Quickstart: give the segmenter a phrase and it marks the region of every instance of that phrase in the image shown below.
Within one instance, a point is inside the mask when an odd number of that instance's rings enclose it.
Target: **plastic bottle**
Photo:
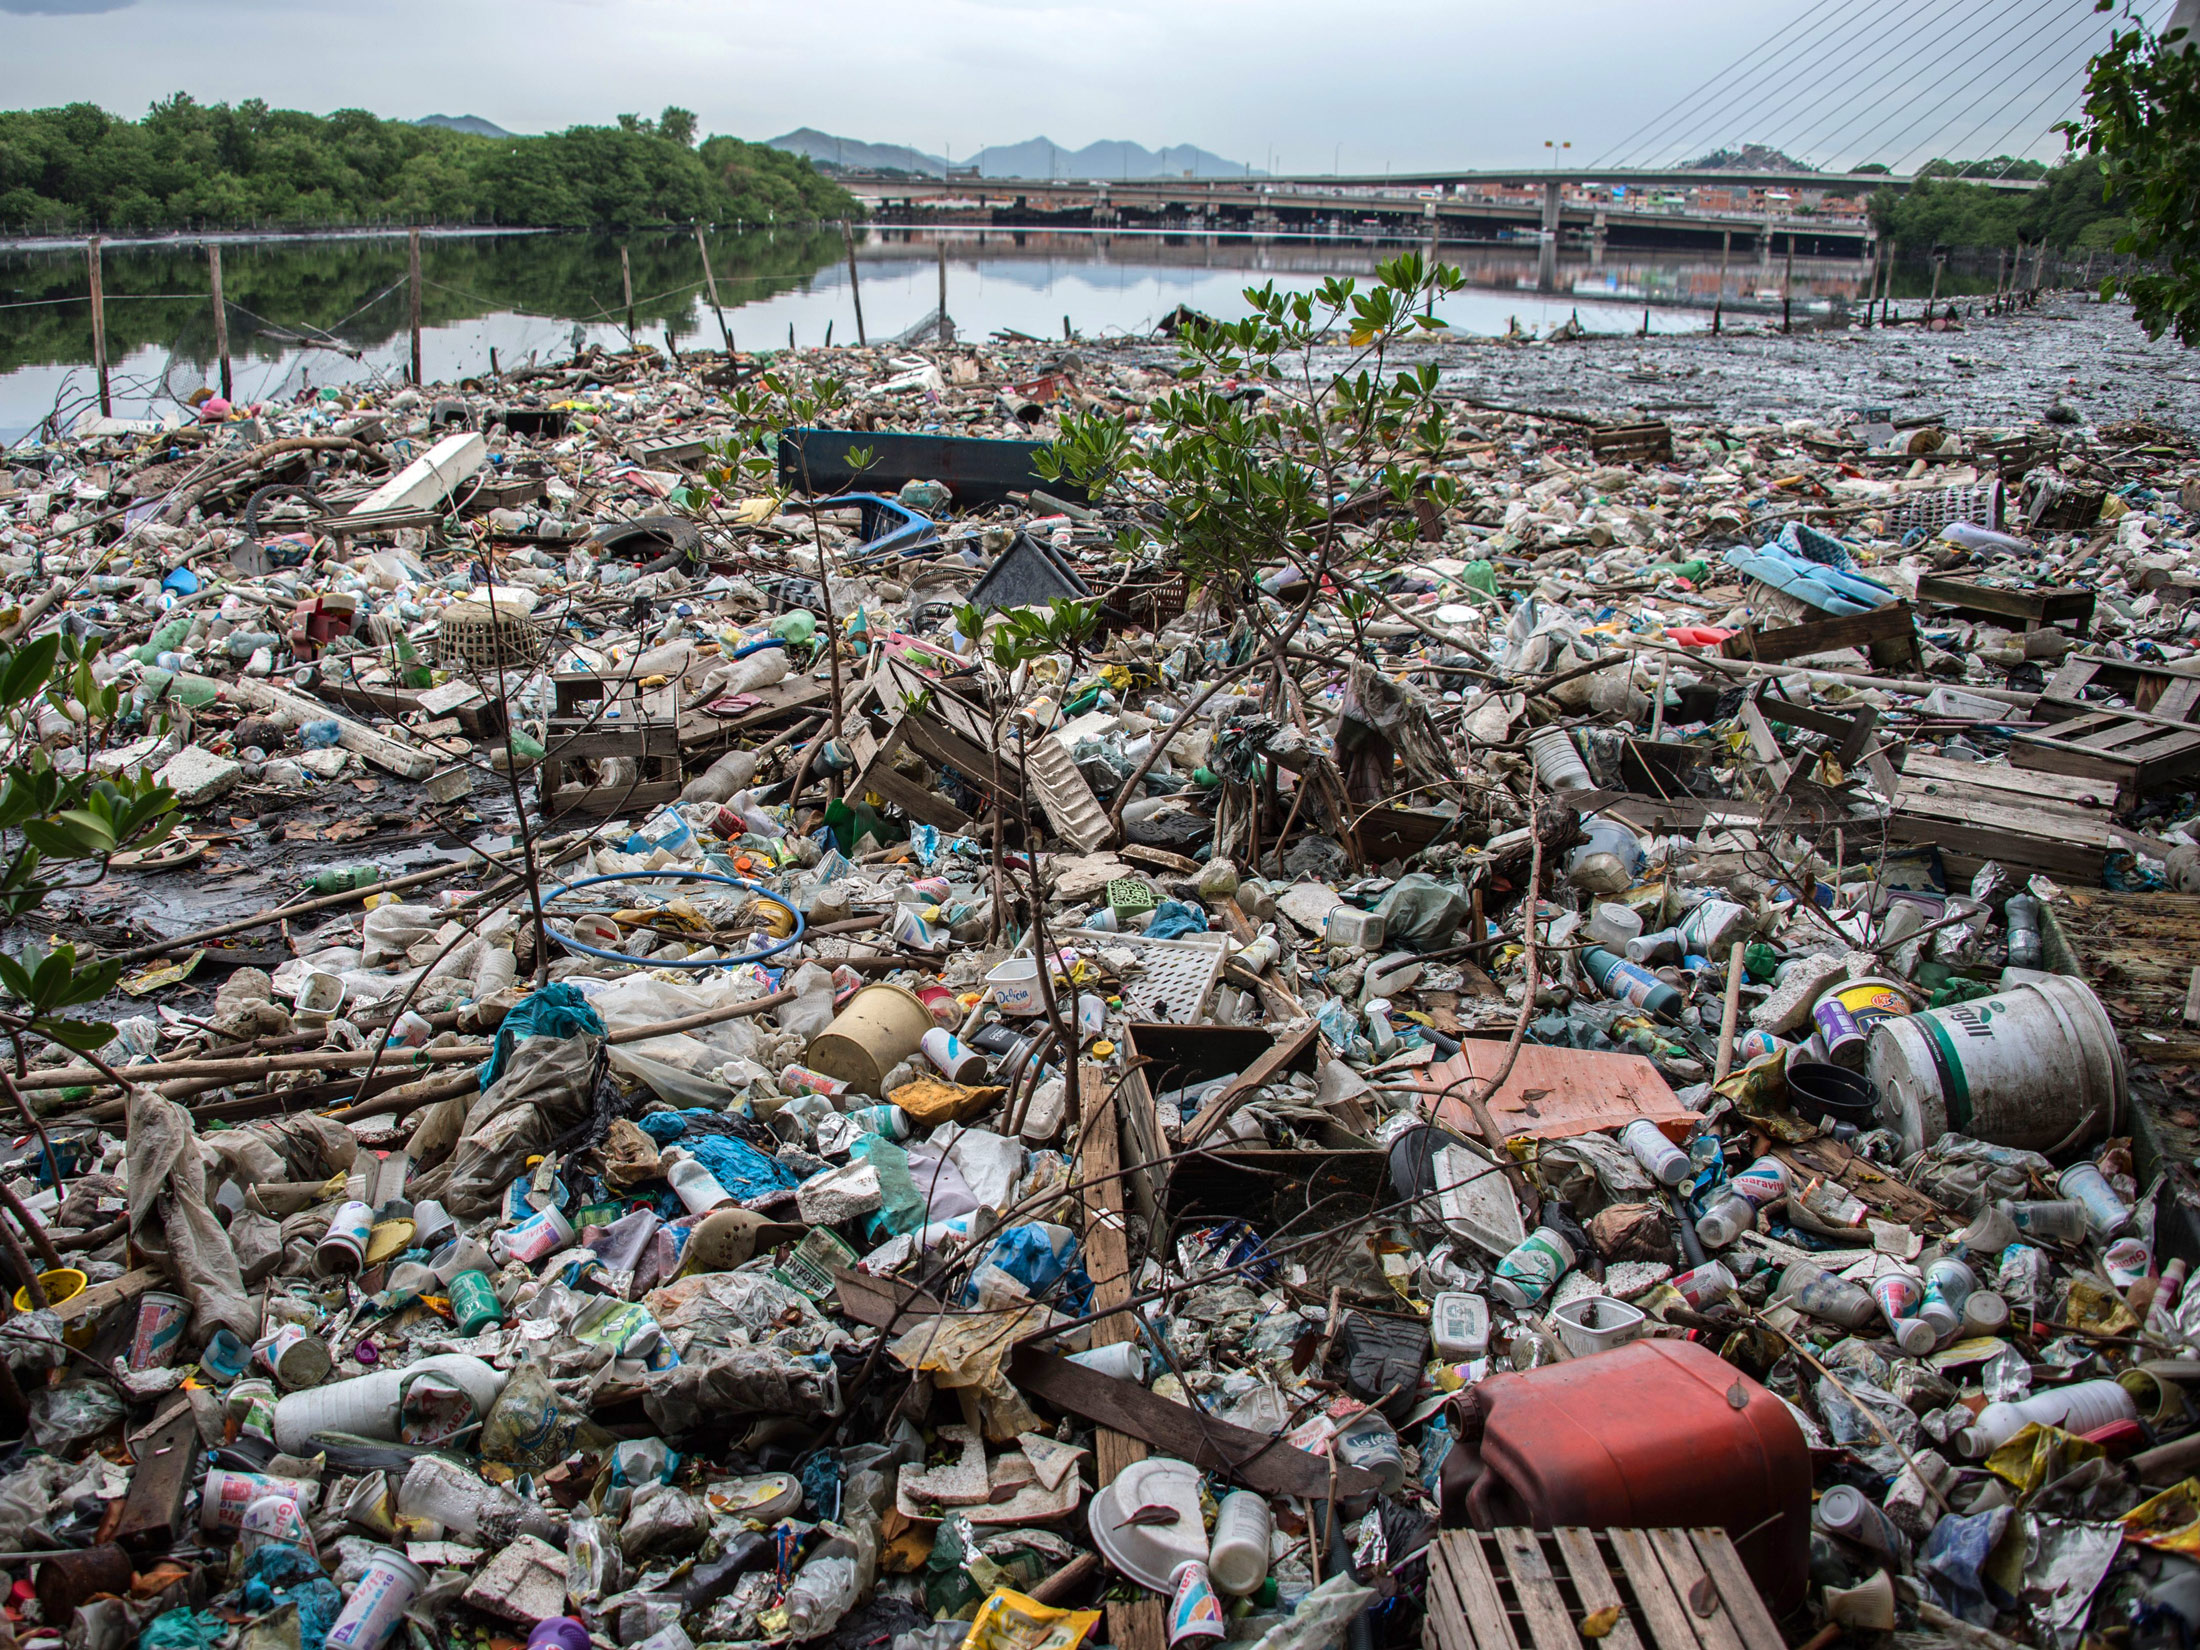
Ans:
[[[1984,1459],[2028,1424],[2037,1423],[2080,1434],[2120,1421],[2137,1419],[2137,1408],[2132,1395],[2113,1379],[2094,1379],[2044,1391],[2017,1402],[1991,1402],[1980,1412],[1974,1424],[1957,1434],[1957,1448],[1970,1460]]]
[[[2007,960],[2010,967],[2036,969],[2042,966],[2043,946],[2040,928],[2040,908],[2038,900],[2026,892],[2009,897],[2003,910],[2007,928]]]
[[[663,1174],[690,1213],[706,1214],[732,1201],[732,1197],[706,1166],[685,1152],[674,1149],[663,1154],[660,1160]]]
[[[1216,1587],[1229,1594],[1244,1595],[1257,1590],[1268,1573],[1273,1517],[1265,1496],[1241,1489],[1224,1497],[1218,1510],[1208,1561],[1209,1572]]]
[[[1707,1250],[1725,1248],[1746,1231],[1753,1230],[1757,1223],[1757,1207],[1739,1192],[1729,1189],[1719,1195],[1706,1210],[1695,1218],[1695,1230],[1700,1241]]]
[[[758,766],[756,752],[737,749],[724,754],[684,787],[680,794],[680,802],[722,804],[752,783]]]
[[[316,894],[333,894],[373,885],[382,880],[383,873],[377,865],[364,864],[321,871],[312,878],[310,886]]]
[[[1814,1520],[1821,1529],[1858,1543],[1899,1562],[1907,1558],[1909,1547],[1908,1541],[1882,1510],[1858,1490],[1848,1485],[1835,1485],[1824,1492],[1814,1510]]]
[[[189,616],[171,620],[155,630],[148,641],[133,651],[133,656],[141,665],[157,666],[160,654],[180,648],[190,635],[191,623]]]
[[[851,1554],[822,1551],[805,1562],[786,1588],[785,1600],[790,1636],[797,1642],[812,1640],[830,1633],[857,1601],[857,1561]]]
[[[1581,965],[1596,985],[1611,999],[1629,1003],[1664,1023],[1677,1023],[1683,1007],[1683,994],[1647,971],[1600,947],[1591,947],[1581,954]]]
[[[1758,1158],[1730,1180],[1731,1188],[1747,1199],[1755,1209],[1761,1210],[1787,1197],[1792,1189],[1792,1177],[1787,1167],[1776,1158],[1765,1156]]]
[[[515,1530],[563,1543],[564,1531],[554,1519],[507,1488],[492,1483],[451,1460],[432,1454],[414,1458],[398,1490],[398,1512],[402,1517],[433,1520],[459,1536],[472,1537],[486,1532],[493,1538],[508,1539]]]
[[[133,702],[141,714],[157,702],[166,701],[179,702],[188,708],[203,708],[216,702],[221,696],[221,684],[206,676],[160,668],[149,668],[140,675],[138,685],[133,694]]]
[[[1688,1154],[1669,1140],[1655,1123],[1646,1118],[1637,1118],[1621,1132],[1621,1142],[1652,1177],[1666,1187],[1677,1186],[1691,1178],[1696,1169]]]

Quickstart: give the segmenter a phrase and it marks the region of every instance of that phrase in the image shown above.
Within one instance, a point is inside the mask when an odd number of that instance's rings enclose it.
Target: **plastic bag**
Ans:
[[[383,904],[369,911],[364,920],[363,966],[371,969],[405,961],[411,947],[434,932],[445,921],[445,913],[435,905]]]
[[[493,1211],[501,1193],[529,1157],[546,1153],[552,1141],[587,1115],[600,1038],[584,1034],[568,1037],[532,1036],[517,1045],[503,1074],[465,1113],[464,1131],[447,1163],[415,1178],[408,1193],[416,1200],[436,1197],[453,1216],[470,1219]],[[251,1339],[258,1327],[250,1323],[241,1333]]]
[[[833,983],[830,973],[814,963],[804,963],[787,984],[796,994],[796,999],[777,1010],[776,1019],[782,1030],[803,1038],[805,1044],[827,1028],[835,1016]]]
[[[568,1597],[573,1604],[587,1610],[623,1587],[624,1569],[613,1526],[583,1511],[574,1515],[569,1523],[566,1549]]]
[[[636,1491],[618,1537],[622,1555],[629,1561],[640,1562],[648,1558],[685,1555],[700,1547],[710,1531],[711,1519],[708,1508],[694,1496],[668,1485],[650,1484]]]

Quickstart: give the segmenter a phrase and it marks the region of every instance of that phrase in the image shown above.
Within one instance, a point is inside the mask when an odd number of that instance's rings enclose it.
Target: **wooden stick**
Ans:
[[[859,346],[867,346],[867,342],[858,281],[856,250],[850,223],[843,219],[842,224],[858,336]]]
[[[730,365],[734,353],[734,347],[722,308],[713,270],[700,224],[694,227],[695,237],[704,270],[709,300],[717,319]]]
[[[222,256],[220,244],[209,244],[208,251],[210,274],[210,288],[216,349],[218,360],[220,393],[225,400],[232,399],[232,370],[223,286]]]
[[[1735,941],[1731,947],[1722,1014],[1720,1040],[1713,1083],[1714,1088],[1725,1080],[1732,1068],[1735,1036],[1738,1020],[1740,989],[1744,974],[1745,941]]]
[[[100,412],[104,418],[112,415],[104,306],[102,238],[94,234],[87,242],[89,293],[93,339],[93,362],[96,374]]]
[[[420,230],[416,227],[409,230],[408,253],[410,362],[412,382],[417,389],[423,382],[422,323],[422,267]]]

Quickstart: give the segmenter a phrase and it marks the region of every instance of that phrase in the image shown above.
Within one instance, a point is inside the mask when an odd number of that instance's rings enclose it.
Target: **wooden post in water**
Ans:
[[[1730,227],[1722,232],[1722,250],[1712,329],[1715,337],[1721,332],[1723,317],[1723,303],[1732,243],[1732,231]]]
[[[220,244],[209,244],[210,290],[213,313],[214,335],[218,363],[220,394],[225,400],[232,399],[232,370],[223,286],[222,256]]]
[[[1863,307],[1863,328],[1869,330],[1873,325],[1873,310],[1878,290],[1880,266],[1883,255],[1882,243],[1876,238],[1873,243],[1873,260],[1867,275],[1866,301]]]
[[[1929,329],[1937,303],[1937,292],[1946,261],[1945,254],[1936,254],[1933,261],[1933,274],[1925,319]]]
[[[694,232],[705,275],[710,302],[719,325],[725,349],[730,361],[734,353],[734,348],[720,302],[720,298],[702,230],[698,223]]]
[[[861,305],[856,253],[851,223],[843,219],[842,224],[859,344],[868,347]]]
[[[408,247],[410,358],[412,382],[416,388],[424,383],[422,340],[422,271],[420,229],[414,227],[409,230]]]
[[[105,330],[101,237],[94,235],[87,242],[88,271],[93,343],[93,356],[101,416],[112,416],[112,410]]]
[[[625,311],[625,327],[630,351],[636,347],[635,329],[636,325],[629,252],[623,243],[620,250]]]
[[[1783,281],[1783,313],[1782,332],[1787,333],[1792,331],[1792,272],[1794,252],[1794,234],[1791,226],[1788,233]]]
[[[947,264],[944,241],[937,243],[938,307],[940,320],[938,330],[939,341],[943,344],[952,342],[954,337],[952,322],[948,316]]]
[[[1997,249],[1997,272],[1995,293],[1991,313],[2000,313],[2002,306],[2003,289],[2008,259],[2007,249]]]

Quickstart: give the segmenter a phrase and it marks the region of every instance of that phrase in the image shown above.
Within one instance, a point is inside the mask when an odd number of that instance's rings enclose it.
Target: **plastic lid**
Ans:
[[[1930,1323],[1920,1317],[1902,1320],[1894,1328],[1894,1339],[1902,1352],[1911,1356],[1921,1356],[1933,1349],[1939,1337]]]

